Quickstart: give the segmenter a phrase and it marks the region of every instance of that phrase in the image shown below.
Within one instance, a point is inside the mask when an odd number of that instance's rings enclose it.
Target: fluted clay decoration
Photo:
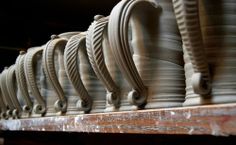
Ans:
[[[51,97],[47,97],[47,102],[50,106],[50,102],[54,101],[54,107],[56,112],[59,112],[64,113],[67,111],[68,101],[65,93],[63,89],[63,85],[65,85],[66,76],[63,57],[65,46],[67,42],[70,37],[76,34],[78,34],[78,32],[71,32],[67,33],[61,34],[58,36],[52,36],[52,38],[46,45],[44,50],[43,51],[43,65],[44,71],[49,83],[55,92],[57,98],[54,98],[53,95]]]
[[[23,110],[22,110],[21,106],[17,97],[17,89],[18,91],[17,84],[15,70],[15,64],[11,66],[10,66],[7,72],[6,77],[6,84],[10,99],[11,99],[13,104],[15,108],[12,113],[13,117],[16,118],[20,118]]]
[[[4,101],[7,106],[7,108],[6,115],[9,117],[7,118],[11,117],[15,117],[13,115],[13,110],[16,109],[10,97],[7,87],[6,80],[6,76],[8,71],[8,67],[5,67],[2,73],[0,83],[1,83],[1,87],[3,98]]]
[[[3,97],[2,91],[1,87],[2,89],[1,84],[0,82],[0,101],[1,115],[0,115],[2,119],[8,119],[9,116],[8,116],[6,112],[7,112],[7,107],[6,102],[5,104]],[[0,81],[1,79],[2,73],[1,75],[0,73]]]
[[[235,42],[236,34],[236,1],[230,0],[215,1],[211,0],[173,0],[177,21],[183,40],[185,64],[186,88],[186,100],[184,103],[185,106],[206,104],[223,103],[229,103],[236,102],[236,76],[235,78],[236,70],[236,40]]]
[[[71,37],[68,41],[64,52],[64,59],[65,69],[68,77],[73,86],[74,90],[76,90],[78,96],[80,96],[77,98],[76,105],[74,101],[74,103],[78,109],[78,110],[83,111],[86,113],[88,113],[92,108],[92,99],[89,95],[80,77],[79,66],[80,63],[78,57],[78,53],[80,49],[84,49],[83,40],[84,42],[84,34],[82,33]]]
[[[132,110],[137,108],[132,105],[127,104],[127,96],[128,90],[126,89],[130,89],[130,88],[127,83],[122,77],[113,58],[114,58],[112,53],[111,50],[107,34],[108,17],[104,17],[100,15],[98,15],[94,17],[94,21],[90,26],[87,33],[86,40],[86,45],[89,58],[90,62],[92,65],[94,71],[103,84],[106,88],[107,92],[106,99],[107,101],[106,112],[110,111],[123,110]]]
[[[74,86],[77,91],[81,91],[77,89],[81,88],[82,87],[75,83],[78,83],[75,78],[76,76],[78,81],[79,79],[79,73],[80,75],[81,81],[83,82],[84,86],[87,91],[82,91],[85,93],[80,93],[80,97],[82,101],[86,103],[85,105],[89,105],[87,106],[90,107],[91,112],[104,112],[106,101],[105,97],[106,97],[105,89],[104,88],[101,83],[97,78],[89,62],[85,44],[85,39],[86,33],[81,33],[78,35],[76,35],[72,37],[71,38],[68,42],[65,53],[65,60],[67,71],[67,73]],[[88,97],[82,99],[83,95],[83,94]],[[81,108],[83,105],[83,103],[81,103]],[[74,59],[72,60],[74,61],[70,60],[69,59]],[[77,63],[76,61],[77,58]],[[91,107],[92,104],[92,109]]]
[[[25,73],[24,68],[25,53],[24,51],[20,51],[20,53],[16,60],[16,65],[15,70],[16,76],[18,87],[18,98],[19,100],[23,100],[25,102],[21,104],[23,105],[23,111],[26,113],[31,113],[31,112],[33,108],[33,103],[31,99],[29,94],[28,89]]]
[[[145,108],[152,108],[171,107],[182,106],[185,94],[185,82],[183,64],[183,59],[182,44],[173,9],[171,0],[160,0],[151,2],[146,0],[123,0],[115,6],[112,11],[109,19],[108,30],[108,34],[113,54],[118,66],[133,89],[128,96],[130,103],[142,108],[146,104]]]
[[[42,71],[42,57],[43,47],[31,47],[33,48],[29,48],[25,57],[24,62],[24,71],[26,75],[26,79],[29,87],[29,89],[31,92],[32,99],[34,103],[34,108],[33,110],[35,114],[39,114],[43,115],[45,114],[47,109],[46,107],[45,96],[42,95],[41,91],[41,87],[39,82],[42,76],[43,77],[44,77]],[[36,115],[31,115],[34,116]]]

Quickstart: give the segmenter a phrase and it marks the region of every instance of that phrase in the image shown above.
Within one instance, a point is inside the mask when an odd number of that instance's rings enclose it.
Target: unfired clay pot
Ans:
[[[31,99],[33,103],[33,111],[31,115],[31,117],[39,117],[45,115],[47,110],[45,94],[42,93],[42,88],[43,88],[40,83],[45,77],[42,70],[42,59],[43,45],[42,47],[38,46],[40,47],[32,47],[28,49],[24,59],[24,70],[27,82],[29,94]]]
[[[106,93],[104,88],[100,81],[99,81],[90,64],[89,61],[86,49],[85,40],[86,33],[81,33],[79,34],[74,36],[70,38],[66,46],[65,53],[64,58],[65,56],[65,62],[67,73],[69,77],[81,100],[78,104],[84,111],[89,112],[104,112],[106,101],[105,96],[106,98]]]
[[[17,93],[18,95],[18,88],[17,83],[15,69],[16,71],[16,65],[14,64],[8,68],[8,71],[6,75],[6,84],[8,92],[9,95],[15,108],[13,111],[13,118],[20,118],[22,114],[23,110],[21,105],[18,99]]]
[[[81,35],[79,34],[84,32],[70,32],[68,33],[64,33],[58,36],[63,38],[63,37],[67,36],[67,41],[68,39],[66,46],[65,45],[63,56],[61,56],[61,58],[63,65],[63,70],[59,74],[59,78],[60,84],[61,84],[67,99],[68,105],[66,115],[77,114],[86,113],[90,111],[91,110],[92,102],[91,97],[90,97],[81,80],[80,77],[79,71],[76,71],[78,68],[79,61],[77,55],[78,52],[74,45],[73,40],[74,36]],[[72,35],[67,35],[70,34]]]
[[[185,95],[185,82],[183,63],[182,43],[174,13],[171,0],[158,0],[154,1],[140,0],[123,0],[115,6],[112,11],[109,19],[108,32],[109,39],[114,57],[122,73],[132,87],[132,91],[129,93],[128,98],[129,102],[141,108],[152,108],[173,107],[182,106]]]
[[[127,95],[129,91],[131,88],[123,77],[114,59],[114,57],[111,51],[110,43],[108,39],[108,30],[107,32],[108,21],[109,17],[104,17],[100,15],[98,15],[94,17],[94,21],[90,26],[87,33],[86,40],[86,45],[89,58],[90,62],[92,65],[94,71],[106,89],[107,93],[106,96],[106,100],[107,102],[105,112],[116,111],[121,110],[119,111],[130,110],[135,110],[138,108],[137,107],[128,103]]]
[[[20,53],[16,60],[15,72],[16,76],[18,90],[17,91],[17,97],[21,105],[23,110],[22,114],[22,118],[27,117],[28,117],[31,112],[32,112],[33,108],[33,103],[31,99],[29,94],[28,87],[25,74],[24,68],[24,64],[25,56],[26,52],[24,51],[20,51]]]
[[[79,52],[81,52],[81,49],[84,49],[84,37],[85,33],[81,32],[81,33],[71,37],[68,41],[64,52],[64,61],[66,73],[72,85],[72,90],[73,88],[76,92],[77,97],[76,104],[74,101],[73,105],[76,105],[76,107],[79,111],[83,111],[84,113],[88,113],[91,111],[92,107],[92,99],[88,92],[87,91],[81,79],[79,66],[81,62],[80,61],[79,56]]]
[[[43,51],[43,67],[45,74],[46,77],[43,82],[42,86],[49,86],[53,89],[44,89],[44,93],[46,93],[46,99],[48,110],[47,109],[47,114],[48,116],[55,115],[59,113],[68,114],[78,114],[79,109],[76,105],[78,98],[76,93],[66,74],[64,63],[64,50],[68,40],[74,35],[79,34],[79,32],[68,32],[53,37],[45,46],[44,50]]]
[[[0,83],[1,83],[2,96],[5,103],[7,107],[7,109],[6,114],[8,118],[13,117],[13,110],[15,110],[16,109],[11,99],[7,88],[6,79],[7,74],[8,70],[8,67],[5,67],[3,71],[2,71]]]
[[[8,110],[6,112],[6,118],[12,117],[13,119],[18,118],[20,118],[22,113],[22,108],[20,104],[18,99],[17,98],[17,89],[18,91],[17,85],[15,73],[15,64],[8,68],[6,67],[3,71],[1,75],[1,88],[3,100],[3,102],[4,100]]]
[[[194,105],[236,102],[236,76],[235,78],[236,70],[236,5],[236,1],[232,0],[223,0],[219,1],[207,0],[173,0],[176,16],[183,40],[185,61],[186,89],[186,100],[184,103],[185,106]]]
[[[6,103],[4,91],[2,91],[2,85],[3,85],[1,80],[2,74],[1,72],[0,77],[0,100],[1,114],[1,119],[8,119],[9,117],[7,113],[8,109],[9,109],[8,106],[7,101]]]

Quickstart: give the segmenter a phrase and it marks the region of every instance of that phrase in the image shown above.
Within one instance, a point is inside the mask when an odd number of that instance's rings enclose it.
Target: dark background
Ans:
[[[0,72],[3,70],[4,66],[9,66],[14,63],[17,56],[18,56],[19,50],[25,50],[30,47],[45,44],[49,39],[52,34],[59,34],[64,32],[73,31],[86,31],[88,27],[93,20],[94,15],[98,14],[105,15],[109,15],[112,9],[120,0],[4,0],[0,1],[0,67]]]

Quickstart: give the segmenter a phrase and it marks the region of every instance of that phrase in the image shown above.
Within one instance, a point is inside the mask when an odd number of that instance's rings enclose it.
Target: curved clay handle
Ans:
[[[30,90],[31,90],[33,95],[39,104],[34,105],[34,112],[37,114],[45,114],[46,112],[46,104],[44,99],[40,92],[40,91],[37,84],[36,76],[34,68],[35,68],[35,64],[34,62],[36,58],[37,55],[42,53],[43,51],[43,47],[35,47],[37,48],[32,48],[32,50],[28,51],[25,57],[24,62],[24,70],[26,75],[26,79],[29,85]]]
[[[176,14],[177,21],[180,32],[182,36],[183,42],[189,56],[190,56],[190,60],[193,66],[194,72],[193,76],[192,77],[192,86],[195,93],[203,95],[209,94],[211,90],[209,68],[204,50],[204,48],[201,31],[199,19],[199,15],[198,0],[173,0],[175,14]]]
[[[26,113],[30,113],[31,112],[33,108],[33,104],[30,98],[30,96],[28,92],[28,90],[26,78],[24,69],[24,65],[25,53],[24,51],[20,51],[20,53],[16,60],[16,66],[15,70],[17,82],[19,88],[18,88],[20,91],[23,98],[26,103],[25,107],[24,105],[23,107],[23,111],[28,112]]]
[[[132,57],[131,50],[129,43],[128,36],[128,31],[130,15],[132,14],[132,10],[138,5],[145,6],[149,6],[154,9],[157,7],[156,4],[146,0],[122,0],[114,7],[112,11],[109,19],[108,30],[108,34],[113,53],[116,61],[119,67],[129,83],[133,88],[133,90],[129,93],[128,98],[131,103],[140,107],[141,107],[146,104],[147,96],[148,96],[147,89],[142,80],[138,72]]]
[[[6,119],[8,119],[8,117],[6,113],[7,111],[7,107],[2,97],[3,96],[2,91],[0,86],[0,100],[1,114],[1,118]],[[0,75],[0,80],[1,78],[1,73]],[[1,87],[1,83],[0,85]]]
[[[52,40],[51,40],[47,43],[45,48],[43,51],[43,66],[45,73],[49,80],[49,82],[54,89],[57,95],[59,100],[56,101],[54,105],[57,111],[66,112],[67,108],[67,101],[62,88],[60,84],[57,76],[56,73],[54,61],[55,50],[58,49],[63,52],[66,44],[67,42],[67,40],[59,37],[57,36],[52,36]]]
[[[12,114],[12,112],[15,108],[11,99],[9,95],[9,94],[6,83],[7,80],[6,77],[8,69],[8,67],[5,67],[2,73],[1,80],[0,79],[2,93],[3,97],[6,102],[8,110],[7,111],[7,115],[11,116]]]
[[[13,111],[13,116],[17,117],[21,117],[20,116],[22,112],[22,109],[18,99],[17,98],[17,94],[16,90],[17,90],[16,78],[15,69],[15,65],[11,65],[13,66],[10,66],[7,72],[6,77],[6,83],[7,89],[9,93],[9,95],[12,101],[15,108]]]
[[[86,89],[83,84],[79,74],[78,59],[78,51],[84,47],[83,45],[85,41],[85,35],[81,33],[80,34],[73,36],[68,40],[64,53],[64,59],[65,69],[68,77],[74,88],[79,96],[81,100],[80,102],[80,99],[77,103],[77,106],[78,108],[84,110],[82,111],[88,112],[91,110],[92,106],[92,99],[89,95]]]
[[[120,106],[119,105],[120,98],[119,97],[119,90],[117,86],[113,80],[107,68],[105,63],[102,44],[105,31],[107,31],[108,18],[107,17],[105,18],[102,16],[95,16],[95,20],[90,26],[87,33],[86,38],[86,45],[87,51],[89,58],[91,64],[93,68],[95,73],[105,86],[108,92],[106,97],[108,101],[108,103],[113,105],[116,107]]]

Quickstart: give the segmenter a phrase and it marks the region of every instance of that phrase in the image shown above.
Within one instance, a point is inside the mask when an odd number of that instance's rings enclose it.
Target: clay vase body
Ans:
[[[132,87],[132,91],[129,93],[128,98],[129,102],[141,108],[154,108],[173,107],[182,106],[185,95],[185,83],[183,61],[182,44],[175,17],[173,10],[172,3],[170,0],[161,0],[153,2],[142,0],[130,0],[126,1],[124,0],[115,6],[112,11],[110,16],[108,28],[108,34],[113,54],[118,65],[122,73]]]
[[[122,75],[114,59],[114,57],[111,51],[110,43],[108,39],[108,31],[107,33],[108,20],[109,18],[98,15],[93,19],[95,19],[93,23],[90,26],[87,33],[86,40],[86,45],[89,58],[89,59],[94,71],[106,89],[107,92],[106,97],[106,107],[105,112],[115,111],[136,110],[137,110],[137,107],[129,103],[127,98],[129,90],[131,90],[131,87]]]
[[[67,44],[65,51],[65,61],[67,72],[68,75],[81,100],[77,104],[81,109],[85,111],[85,113],[92,112],[104,112],[106,101],[106,93],[104,88],[100,81],[99,81],[92,68],[89,61],[86,49],[85,41],[86,33],[81,33],[79,34],[74,36],[70,38]]]
[[[236,70],[236,40],[235,42],[236,34],[236,1],[230,0],[215,1],[211,0],[206,1],[202,0],[197,1],[197,0],[188,1],[184,0],[176,0],[174,4],[176,15],[183,40],[185,61],[186,89],[186,101],[184,102],[184,106],[207,104],[228,103],[236,102],[236,76],[235,78]],[[188,11],[189,8],[193,11]],[[187,4],[191,2],[191,5]]]

